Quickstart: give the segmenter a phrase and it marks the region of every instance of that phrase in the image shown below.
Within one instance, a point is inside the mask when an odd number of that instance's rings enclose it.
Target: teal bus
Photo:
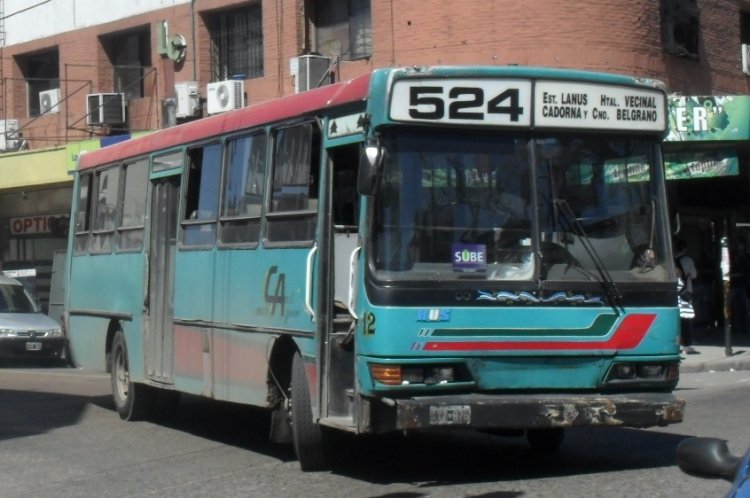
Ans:
[[[557,451],[567,428],[577,426],[651,427],[681,422],[685,403],[672,393],[679,379],[678,310],[660,143],[666,131],[666,93],[658,82],[611,74],[517,66],[381,68],[357,78],[183,124],[82,155],[75,174],[64,319],[73,360],[78,366],[110,372],[115,407],[126,421],[167,412],[183,393],[267,408],[273,441],[293,444],[303,470],[330,466],[336,430],[356,434],[465,429],[524,436],[534,450]]]

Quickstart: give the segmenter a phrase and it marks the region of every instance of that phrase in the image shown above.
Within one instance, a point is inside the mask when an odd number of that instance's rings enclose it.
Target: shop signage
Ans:
[[[9,221],[11,236],[22,236],[44,234],[53,234],[63,236],[67,233],[69,222],[69,215],[63,214],[56,214],[52,215],[40,215],[10,218]]]
[[[750,140],[750,96],[744,95],[740,96],[677,96],[669,98],[669,124],[670,130],[666,142],[700,141],[727,141]]]
[[[723,148],[699,151],[694,150],[681,152],[667,152],[664,156],[666,180],[706,178],[725,176],[735,176],[739,174],[739,164],[735,150]]]

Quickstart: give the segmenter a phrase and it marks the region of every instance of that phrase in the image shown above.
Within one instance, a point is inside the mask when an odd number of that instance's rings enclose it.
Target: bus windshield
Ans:
[[[379,280],[445,280],[474,279],[518,281],[557,280],[647,282],[667,280],[665,228],[656,207],[663,205],[656,172],[658,143],[656,138],[598,134],[512,135],[475,131],[466,133],[448,129],[426,131],[398,129],[382,136],[386,153],[380,190],[376,199],[373,233],[373,262]]]

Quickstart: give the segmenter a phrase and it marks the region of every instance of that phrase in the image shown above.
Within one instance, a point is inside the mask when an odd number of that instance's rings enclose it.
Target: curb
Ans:
[[[711,361],[685,363],[684,357],[680,366],[680,373],[690,373],[727,371],[750,370],[750,358],[746,357],[740,358],[734,358],[731,357],[722,359]]]

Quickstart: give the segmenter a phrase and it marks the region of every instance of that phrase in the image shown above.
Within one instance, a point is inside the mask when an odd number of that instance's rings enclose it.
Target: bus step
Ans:
[[[324,426],[338,429],[343,430],[349,432],[356,432],[356,427],[352,417],[342,416],[331,416],[325,417],[319,420],[320,425]]]

